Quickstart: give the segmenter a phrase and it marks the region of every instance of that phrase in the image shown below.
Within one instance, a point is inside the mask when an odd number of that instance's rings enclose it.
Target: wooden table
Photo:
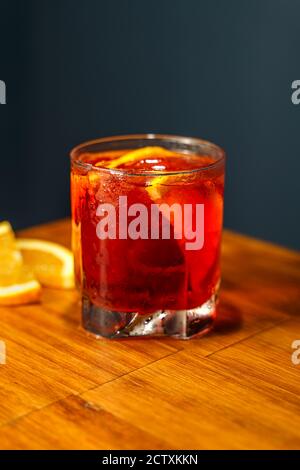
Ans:
[[[300,448],[300,365],[292,364],[292,341],[300,338],[300,255],[292,251],[230,232],[225,231],[223,242],[223,278],[219,319],[214,332],[202,338],[188,341],[164,339],[99,340],[86,334],[80,327],[80,303],[76,292],[44,289],[42,304],[0,309],[0,339],[7,343],[7,365],[0,365],[0,447],[4,449],[16,448],[21,449],[189,449]],[[22,236],[35,237],[56,241],[68,246],[70,238],[70,221],[59,221],[23,231]]]

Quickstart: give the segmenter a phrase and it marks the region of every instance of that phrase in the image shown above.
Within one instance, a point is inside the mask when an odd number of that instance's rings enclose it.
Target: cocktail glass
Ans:
[[[82,296],[83,327],[100,336],[111,338],[164,335],[186,339],[206,332],[212,327],[216,314],[217,299],[220,282],[220,246],[222,230],[225,155],[222,149],[211,143],[195,138],[148,134],[111,137],[85,143],[75,148],[71,153],[72,239],[75,259],[76,282]]]

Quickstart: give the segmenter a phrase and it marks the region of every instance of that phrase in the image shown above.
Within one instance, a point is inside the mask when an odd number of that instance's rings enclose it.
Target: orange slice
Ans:
[[[38,301],[40,297],[41,287],[38,281],[34,277],[30,270],[23,265],[22,255],[19,250],[17,250],[14,233],[10,224],[6,221],[0,223],[0,305],[16,305]]]
[[[156,146],[148,146],[131,151],[125,154],[118,158],[112,160],[106,164],[107,168],[111,168],[112,169],[124,164],[129,163],[135,162],[141,160],[145,158],[163,156],[174,155],[174,153],[162,147]],[[101,165],[100,161],[96,166]]]
[[[0,251],[2,252],[5,250],[11,250],[15,249],[15,237],[10,223],[6,221],[2,221],[4,222],[0,222]]]
[[[106,164],[107,167],[112,169],[124,164],[139,161],[143,159],[150,158],[160,157],[165,156],[172,156],[176,155],[176,153],[165,148],[158,146],[148,146],[141,148],[137,149],[124,154],[118,158],[111,161]],[[152,179],[149,185],[146,189],[152,200],[155,202],[161,198],[162,194],[162,185],[169,183],[170,177],[162,174],[161,176],[158,176]],[[98,165],[102,164],[100,161]]]
[[[38,281],[34,279],[29,280],[30,274],[27,279],[27,273],[22,271],[17,282],[10,285],[4,286],[0,286],[0,305],[5,305],[10,306],[38,302],[40,298],[41,287]]]
[[[10,223],[5,221],[0,223],[0,285],[7,285],[14,280],[20,269],[22,265],[22,257],[20,252],[16,248],[14,233],[10,224]]]
[[[21,251],[25,265],[29,266],[31,268],[39,282],[46,287],[70,289],[74,287],[74,262],[72,252],[66,248],[58,244],[52,242],[34,239],[16,239],[16,247]]]
[[[159,201],[162,197],[165,191],[164,185],[167,185],[170,181],[174,180],[174,176],[163,175],[161,176],[157,176],[152,179],[147,187],[145,188],[149,195],[151,199],[155,202]]]

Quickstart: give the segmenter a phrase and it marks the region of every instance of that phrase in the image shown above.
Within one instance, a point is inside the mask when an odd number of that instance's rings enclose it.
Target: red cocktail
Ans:
[[[72,153],[72,182],[73,247],[75,256],[77,286],[81,289],[83,301],[83,323],[86,329],[107,337],[150,335],[169,335],[185,338],[209,330],[216,313],[216,300],[220,278],[219,256],[222,226],[224,179],[224,153],[220,148],[212,144],[196,139],[149,135],[116,137],[88,143],[78,147]]]

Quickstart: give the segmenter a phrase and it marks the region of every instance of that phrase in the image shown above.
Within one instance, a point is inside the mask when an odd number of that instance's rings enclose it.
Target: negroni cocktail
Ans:
[[[166,136],[142,135],[102,139],[79,146],[72,153],[71,192],[72,196],[73,244],[77,285],[83,296],[83,324],[86,329],[100,335],[113,338],[126,336],[165,335],[187,338],[208,330],[211,326],[216,314],[216,302],[220,278],[220,267],[219,263],[222,226],[224,181],[224,153],[219,147],[201,140]]]

